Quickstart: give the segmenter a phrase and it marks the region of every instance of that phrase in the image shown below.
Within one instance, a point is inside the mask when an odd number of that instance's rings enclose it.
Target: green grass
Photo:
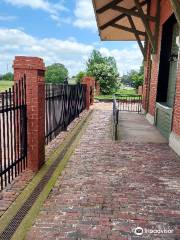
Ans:
[[[13,83],[13,81],[8,81],[0,80],[0,92],[5,92],[3,91],[7,90],[12,87]]]
[[[119,94],[122,95],[137,95],[136,90],[134,89],[121,89],[116,92],[117,95]],[[98,95],[100,96],[95,96],[95,99],[100,100],[111,100],[113,99],[113,95]],[[117,99],[121,99],[123,97],[118,96],[116,96]]]
[[[117,91],[116,94],[129,95],[136,95],[137,93],[135,89],[121,89]]]

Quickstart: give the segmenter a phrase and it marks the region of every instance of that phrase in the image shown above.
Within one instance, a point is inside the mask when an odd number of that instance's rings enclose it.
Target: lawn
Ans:
[[[116,92],[117,96],[118,94],[121,95],[137,95],[136,90],[134,89],[121,89]],[[98,95],[100,96],[95,96],[95,99],[100,100],[111,100],[113,99],[113,95]],[[122,97],[119,96],[116,97],[117,99]]]
[[[0,80],[0,92],[5,92],[3,91],[7,90],[12,87],[13,83],[13,81],[8,81]]]

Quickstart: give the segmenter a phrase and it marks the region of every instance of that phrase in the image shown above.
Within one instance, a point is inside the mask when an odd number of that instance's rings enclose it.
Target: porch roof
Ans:
[[[161,0],[154,0],[153,3],[155,7],[152,13],[150,15],[150,10],[151,0],[92,0],[96,17],[98,27],[101,40],[108,41],[137,41],[144,57],[145,57],[145,47],[141,42],[147,39],[150,43],[152,47],[154,53],[156,53],[157,49],[158,35],[159,31],[160,15],[160,8]],[[180,26],[180,0],[169,0],[175,13],[177,20]]]
[[[142,16],[140,15],[134,0],[93,0],[93,4],[96,16],[98,28],[100,34],[101,40],[108,41],[132,41],[137,40],[136,33],[140,40],[145,40],[145,28],[142,20]],[[142,0],[138,0],[139,4],[145,15],[147,16],[148,1]],[[147,17],[154,20],[154,17]]]

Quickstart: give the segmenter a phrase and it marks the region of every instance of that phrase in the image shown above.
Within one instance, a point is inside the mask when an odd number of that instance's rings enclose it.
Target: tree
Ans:
[[[83,71],[81,71],[76,75],[75,79],[76,77],[76,82],[78,83],[82,83],[81,82],[83,78],[84,77],[88,74],[87,73]]]
[[[118,78],[119,76],[117,67],[115,59],[112,57],[104,57],[99,51],[95,50],[94,49],[90,57],[87,62],[87,74],[94,77],[100,84],[100,89],[102,94],[111,94],[115,92],[117,90],[118,86]]]
[[[7,73],[2,76],[2,78],[3,80],[8,81],[13,81],[14,77],[13,73],[9,72]]]
[[[142,74],[136,73],[134,74],[133,74],[131,78],[132,78],[132,84],[137,90],[138,88],[138,87],[143,85],[144,76]]]
[[[45,76],[46,82],[51,83],[63,83],[64,81],[68,76],[68,71],[64,65],[59,63],[54,63],[56,64],[53,64],[47,67]]]
[[[117,74],[113,67],[114,66],[109,65],[105,63],[101,63],[99,64],[95,64],[92,72],[92,76],[93,76],[97,79],[100,84],[100,89],[102,94],[106,95],[111,94],[116,92],[118,88],[119,87],[118,82]]]
[[[144,66],[141,66],[139,71],[132,70],[128,73],[127,74],[122,76],[121,78],[121,82],[126,85],[131,86],[137,89],[138,89],[138,87],[143,85],[144,77]]]

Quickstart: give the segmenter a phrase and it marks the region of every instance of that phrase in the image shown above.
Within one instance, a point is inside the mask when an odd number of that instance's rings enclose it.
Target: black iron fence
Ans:
[[[1,190],[23,171],[27,166],[27,125],[26,102],[26,81],[24,77],[10,89],[4,93],[0,93],[0,188]]]
[[[118,140],[118,131],[119,115],[119,111],[117,102],[115,97],[114,95],[113,102],[113,128],[112,126],[113,130],[113,136],[114,140]]]
[[[116,94],[116,99],[118,103],[118,107],[119,111],[135,112],[140,113],[142,109],[142,96],[140,95],[122,95]]]
[[[66,84],[62,85],[58,84],[46,84],[46,97],[45,110],[46,114],[45,121],[45,128],[46,144],[47,144],[52,140],[62,131],[66,130],[68,126],[86,107],[86,85],[76,84],[78,85],[70,85]]]

